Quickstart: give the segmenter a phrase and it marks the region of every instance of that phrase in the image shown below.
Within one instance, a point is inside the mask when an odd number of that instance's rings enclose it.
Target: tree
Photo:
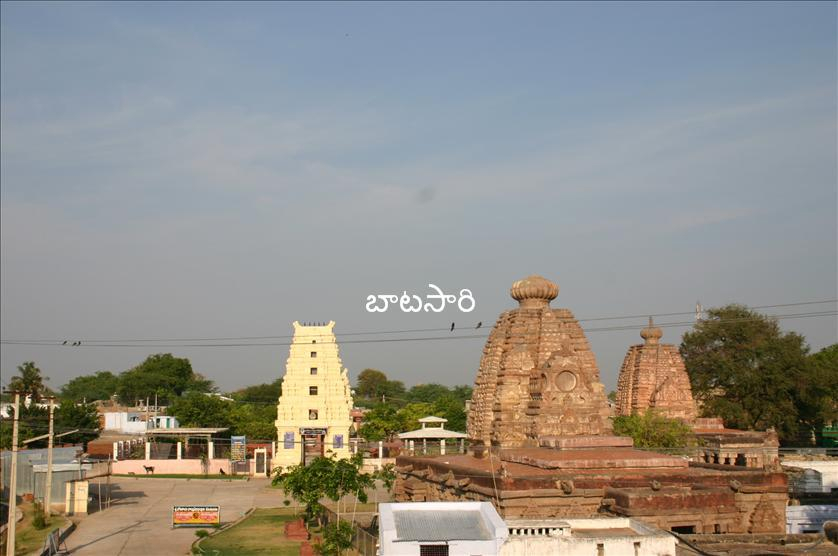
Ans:
[[[692,331],[685,334],[680,348],[691,382],[693,392],[701,406],[703,415],[721,417],[728,426],[752,430],[764,430],[773,426],[782,438],[796,437],[799,409],[796,399],[798,392],[805,389],[809,378],[807,354],[808,349],[802,337],[795,333],[783,333],[775,320],[740,305],[729,305],[724,307],[709,310],[707,319],[699,322]]]
[[[421,384],[413,386],[407,393],[407,400],[410,402],[421,402],[432,403],[437,399],[447,394],[450,394],[450,390],[446,386],[434,383],[428,384]]]
[[[378,404],[369,411],[364,414],[363,421],[359,431],[359,435],[366,440],[371,441],[390,440],[394,434],[403,430],[403,425],[397,409],[393,405],[387,404]]]
[[[619,416],[614,419],[614,434],[621,436],[628,436],[632,438],[635,446],[639,448],[668,449],[685,447],[692,436],[691,428],[682,421],[675,419],[669,419],[652,410],[648,410],[642,415]]]
[[[361,404],[371,405],[382,401],[382,398],[397,405],[402,405],[405,393],[405,389],[404,385],[401,381],[389,380],[386,374],[381,371],[374,369],[365,369],[359,375],[356,383],[355,394]]]
[[[318,523],[324,509],[320,501],[325,497],[337,503],[344,495],[354,494],[361,503],[367,503],[366,489],[374,486],[376,474],[364,474],[360,472],[363,463],[362,454],[357,454],[348,459],[336,459],[333,454],[328,457],[317,457],[308,465],[303,464],[291,466],[285,470],[278,468],[274,470],[273,485],[282,488],[285,494],[291,496],[305,507],[306,519],[318,518]]]
[[[420,424],[417,420],[434,414],[434,405],[430,403],[410,403],[398,410],[397,415],[400,428],[400,432],[415,430],[420,428]]]
[[[447,419],[446,428],[453,431],[465,432],[467,416],[465,410],[465,402],[452,394],[443,396],[436,400],[433,404],[432,414]]]
[[[173,400],[168,409],[168,413],[176,417],[181,426],[188,427],[231,427],[230,411],[233,402],[223,400],[217,396],[198,392],[190,392],[184,396]]]
[[[820,436],[824,427],[838,420],[838,344],[833,344],[808,357],[808,379],[796,393],[796,401],[799,412],[799,419],[805,427],[807,436]]]
[[[74,403],[70,401],[64,401],[56,408],[54,416],[56,434],[79,428],[79,432],[60,438],[62,442],[77,444],[81,443],[86,447],[87,443],[99,436],[100,428],[98,412],[94,403]]]
[[[44,381],[50,378],[41,376],[41,371],[32,361],[28,361],[17,367],[18,375],[13,377],[9,383],[9,389],[24,392],[23,398],[27,394],[31,395],[33,401],[38,402],[44,395],[52,392],[44,385]]]
[[[62,401],[79,402],[84,401],[107,400],[118,391],[119,383],[119,377],[108,371],[100,371],[92,375],[83,375],[70,380],[61,390],[59,396]]]
[[[267,405],[233,402],[230,406],[229,411],[230,433],[234,435],[243,435],[249,439],[268,440],[275,440],[277,436],[277,430],[274,422],[277,415],[275,405]]]
[[[171,353],[150,355],[143,363],[121,374],[119,382],[118,393],[123,403],[132,403],[137,400],[144,400],[157,394],[161,403],[168,403],[188,390],[205,391],[211,386],[211,382],[194,373],[188,359],[174,357]]]
[[[235,391],[229,395],[238,401],[271,404],[276,405],[282,390],[282,378],[279,378],[270,383],[265,383],[246,387]]]
[[[340,556],[345,550],[349,549],[352,545],[353,528],[351,523],[343,520],[339,520],[335,523],[333,522],[329,523],[323,528],[322,541],[314,545],[314,550],[319,554],[326,556]]]

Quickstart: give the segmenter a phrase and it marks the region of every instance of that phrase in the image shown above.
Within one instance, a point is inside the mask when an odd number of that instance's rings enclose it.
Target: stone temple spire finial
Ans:
[[[557,297],[559,289],[558,285],[538,275],[533,275],[513,283],[510,292],[511,297],[519,302],[521,307],[530,308],[536,308],[548,306],[549,302]]]
[[[652,316],[650,316],[648,326],[640,331],[640,335],[645,341],[649,345],[653,345],[658,344],[660,339],[662,336],[662,331],[659,327],[655,327]]]
[[[658,343],[663,335],[663,331],[655,325],[655,321],[649,316],[649,326],[640,331],[640,337],[647,341],[645,342],[650,345],[654,345]]]

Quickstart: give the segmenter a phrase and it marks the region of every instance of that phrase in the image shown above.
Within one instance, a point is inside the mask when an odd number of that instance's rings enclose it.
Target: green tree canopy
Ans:
[[[68,400],[63,402],[55,410],[54,418],[56,434],[79,428],[79,432],[68,435],[59,439],[63,442],[75,444],[81,443],[86,446],[88,442],[98,437],[100,430],[98,411],[94,403],[76,403]]]
[[[404,403],[405,387],[401,381],[389,380],[387,376],[384,372],[374,369],[365,369],[359,375],[356,382],[355,395],[356,399],[359,404],[368,406],[380,403],[383,399],[390,403],[401,405]]]
[[[348,494],[355,495],[360,502],[365,503],[367,499],[366,489],[374,486],[376,475],[360,473],[363,462],[361,453],[347,459],[337,459],[333,456],[316,458],[308,465],[294,465],[285,469],[279,468],[275,469],[272,484],[281,488],[285,493],[304,505],[307,517],[321,517],[323,509],[321,499],[327,498],[336,502]]]
[[[168,414],[175,416],[182,427],[231,427],[230,411],[234,402],[224,400],[217,396],[198,392],[190,392],[182,397],[173,399],[168,408]]]
[[[230,396],[238,401],[247,402],[251,402],[276,405],[282,390],[283,378],[279,378],[270,383],[266,383],[250,386],[231,392]]]
[[[838,344],[833,344],[809,356],[808,363],[808,377],[806,383],[796,391],[796,401],[798,408],[800,421],[812,432],[816,435],[820,435],[824,426],[838,421]]]
[[[685,447],[692,436],[691,428],[680,420],[666,418],[653,410],[649,410],[642,415],[619,416],[614,419],[614,434],[621,436],[628,436],[632,438],[636,447],[641,448],[666,449]]]
[[[79,376],[69,381],[61,390],[59,396],[62,401],[80,402],[85,400],[89,402],[97,400],[108,400],[112,395],[116,394],[119,386],[119,377],[108,371],[100,371],[92,375],[85,375]]]
[[[390,440],[394,434],[403,431],[403,423],[396,407],[391,404],[378,404],[370,410],[365,413],[362,424],[359,431],[359,435],[366,440],[371,441]]]
[[[773,426],[783,438],[796,437],[799,414],[798,392],[805,391],[810,377],[806,343],[799,334],[782,332],[775,320],[740,305],[730,305],[708,311],[708,318],[696,324],[695,328],[684,335],[680,350],[690,377],[693,393],[702,406],[702,415],[722,417],[728,426],[752,430],[764,430]]]
[[[431,383],[429,384],[419,384],[410,388],[407,393],[407,400],[411,402],[419,402],[432,403],[439,398],[452,392],[447,387],[441,384]]]
[[[151,355],[138,366],[121,374],[118,389],[120,400],[124,403],[133,403],[138,400],[153,398],[157,393],[159,403],[167,403],[187,391],[207,391],[213,384],[194,372],[188,359],[174,357],[171,353]]]
[[[49,380],[49,377],[43,377],[39,368],[32,361],[28,361],[17,367],[18,375],[12,377],[9,383],[9,389],[23,392],[32,396],[32,400],[37,402],[43,397],[51,393],[48,387],[44,384],[44,380]]]

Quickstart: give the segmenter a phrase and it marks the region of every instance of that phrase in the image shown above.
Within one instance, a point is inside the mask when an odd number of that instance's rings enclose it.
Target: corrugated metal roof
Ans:
[[[393,511],[398,541],[439,541],[462,540],[490,540],[494,539],[485,523],[480,510],[462,511],[443,511],[405,510],[407,511]]]

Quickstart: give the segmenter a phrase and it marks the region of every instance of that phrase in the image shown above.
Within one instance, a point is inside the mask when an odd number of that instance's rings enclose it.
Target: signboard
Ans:
[[[300,434],[306,436],[326,435],[328,429],[324,428],[304,428],[300,427]]]
[[[295,442],[294,432],[284,432],[284,443],[283,445],[284,449],[293,449]]]
[[[233,462],[242,462],[246,461],[246,436],[231,436],[231,443],[230,460]]]
[[[336,449],[340,449],[343,448],[343,435],[334,435],[333,447]]]
[[[220,506],[189,505],[187,506],[173,506],[172,522],[174,527],[203,527],[220,525]]]

